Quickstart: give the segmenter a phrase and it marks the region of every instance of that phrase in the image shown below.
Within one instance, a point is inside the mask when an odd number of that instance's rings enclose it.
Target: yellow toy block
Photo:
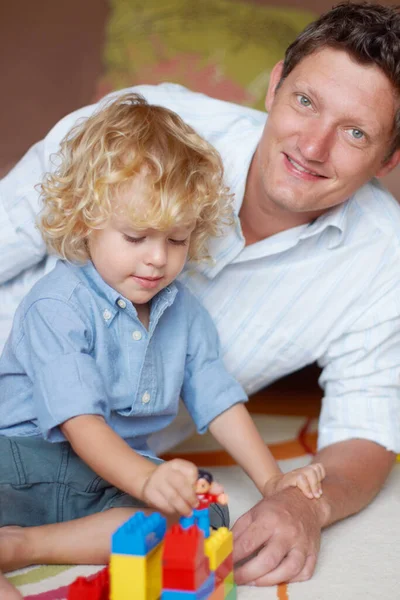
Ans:
[[[112,554],[110,558],[110,600],[153,600],[158,600],[161,594],[162,588],[162,556],[163,544],[159,544],[145,556],[134,556],[128,555]]]
[[[214,572],[218,567],[229,555],[233,550],[233,535],[226,527],[222,527],[217,530],[213,530],[210,535],[210,537],[205,540],[205,553],[209,558],[210,568]]]

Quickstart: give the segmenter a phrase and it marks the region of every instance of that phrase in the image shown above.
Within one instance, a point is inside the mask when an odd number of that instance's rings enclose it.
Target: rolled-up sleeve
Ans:
[[[22,334],[28,338],[28,343],[19,344],[20,348],[25,348],[25,354],[16,350],[16,355],[26,367],[26,371],[33,382],[32,398],[40,429],[45,439],[54,442],[65,439],[58,426],[69,419],[82,414],[94,414],[103,416],[106,420],[109,416],[109,402],[104,390],[104,380],[90,352],[92,337],[89,324],[85,323],[67,303],[55,300],[39,300],[31,307],[25,316]]]
[[[361,438],[376,442],[391,451],[400,452],[400,285],[396,283],[397,277],[391,283],[389,279],[377,285],[378,289],[365,296],[358,308],[360,316],[353,322],[346,332],[332,343],[320,362],[323,369],[320,382],[325,391],[320,418],[318,447],[322,448],[334,443],[354,438]]]
[[[223,412],[239,402],[247,402],[247,397],[241,385],[228,373],[221,356],[218,335],[212,319],[204,307],[195,299],[188,294],[188,301],[191,305],[190,310],[191,318],[186,366],[182,394],[182,398],[194,422],[199,433],[204,433],[211,421]]]

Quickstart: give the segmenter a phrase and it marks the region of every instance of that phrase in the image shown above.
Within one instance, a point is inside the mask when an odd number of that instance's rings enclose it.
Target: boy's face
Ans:
[[[150,229],[135,231],[126,218],[114,216],[107,224],[105,228],[93,231],[87,240],[91,259],[96,269],[105,282],[134,304],[144,304],[148,302],[161,290],[175,280],[182,270],[186,261],[193,227],[177,227],[164,231]]]

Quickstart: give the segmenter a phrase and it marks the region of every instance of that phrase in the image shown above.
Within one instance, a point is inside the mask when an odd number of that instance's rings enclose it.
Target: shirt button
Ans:
[[[137,330],[132,333],[132,338],[136,341],[138,341],[142,339],[142,335],[140,331]]]
[[[145,392],[142,397],[142,402],[143,404],[147,404],[150,400],[151,397],[149,393],[147,392]]]
[[[121,298],[117,300],[117,302],[118,306],[122,309],[125,309],[126,307],[126,302],[122,299]]]
[[[111,312],[107,309],[106,308],[103,312],[103,317],[105,321],[109,321],[112,317],[112,316]]]

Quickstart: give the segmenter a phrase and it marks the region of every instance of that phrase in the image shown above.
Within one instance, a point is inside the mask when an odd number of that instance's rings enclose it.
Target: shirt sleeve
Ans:
[[[62,423],[71,418],[83,414],[92,414],[101,415],[107,420],[109,416],[109,403],[104,390],[103,378],[92,355],[92,334],[90,324],[76,314],[75,309],[63,301],[44,299],[34,303],[26,313],[23,326],[23,334],[16,348],[16,354],[33,384],[32,391],[32,399],[41,432],[44,438],[52,442],[61,441],[65,439],[58,427]]]
[[[394,452],[400,452],[400,285],[395,277],[381,275],[374,283],[374,289],[366,291],[359,303],[358,311],[359,317],[351,325],[346,332],[332,343],[320,362],[323,369],[320,382],[325,391],[320,418],[318,447],[322,448],[334,443],[354,438],[360,438],[373,441]]]
[[[247,401],[246,394],[241,386],[227,370],[222,359],[217,331],[207,310],[187,291],[187,301],[190,323],[187,357],[185,368],[185,373],[182,391],[182,398],[194,422],[199,433],[204,433],[211,421],[223,412],[237,403]]]

